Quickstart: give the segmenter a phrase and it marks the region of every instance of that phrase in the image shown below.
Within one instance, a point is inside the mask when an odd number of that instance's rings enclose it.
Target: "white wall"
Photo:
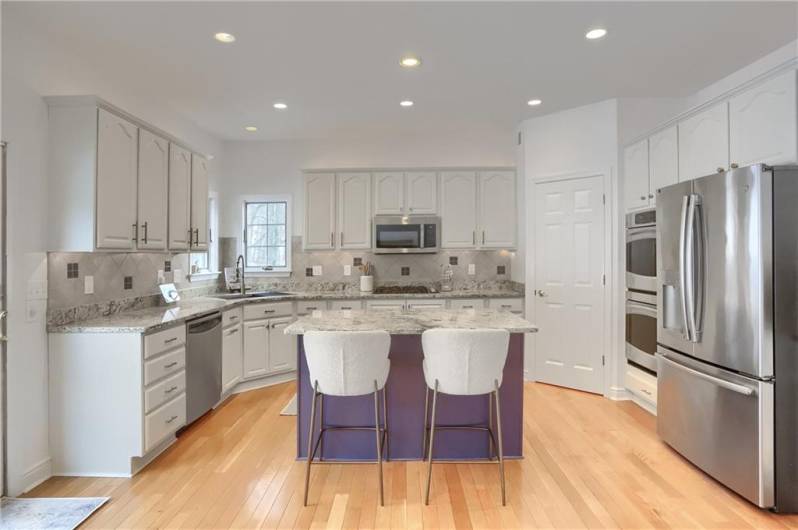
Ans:
[[[220,231],[222,236],[241,237],[241,207],[243,195],[272,194],[290,194],[293,198],[293,235],[301,235],[303,228],[302,169],[340,168],[478,166],[516,166],[513,131],[509,130],[505,133],[483,134],[467,131],[457,135],[424,137],[424,136],[351,139],[227,142],[223,145],[224,159],[220,172],[224,185],[220,188],[221,211]]]

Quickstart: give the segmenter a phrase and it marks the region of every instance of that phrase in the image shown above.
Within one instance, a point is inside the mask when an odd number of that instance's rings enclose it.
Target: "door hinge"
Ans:
[[[606,356],[602,355],[602,366],[605,366],[605,357]]]

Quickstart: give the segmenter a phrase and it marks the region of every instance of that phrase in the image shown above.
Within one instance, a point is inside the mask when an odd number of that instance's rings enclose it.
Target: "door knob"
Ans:
[[[537,290],[536,292],[537,296],[541,297],[546,297],[547,295],[547,293],[545,291],[541,290]]]

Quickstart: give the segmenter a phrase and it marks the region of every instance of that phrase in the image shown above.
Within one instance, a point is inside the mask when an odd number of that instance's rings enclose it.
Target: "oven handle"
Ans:
[[[656,239],[656,227],[646,227],[644,228],[628,229],[626,236],[626,242],[629,243],[638,241],[646,239]]]
[[[655,306],[627,300],[626,305],[626,310],[627,314],[633,314],[645,316],[655,318],[657,317],[657,311]]]

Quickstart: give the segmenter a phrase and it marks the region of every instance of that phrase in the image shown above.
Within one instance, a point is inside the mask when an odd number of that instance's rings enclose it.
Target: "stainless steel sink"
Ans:
[[[226,300],[233,300],[257,298],[264,298],[288,296],[290,293],[275,291],[258,291],[260,292],[237,293],[226,293],[212,295],[209,297]]]

